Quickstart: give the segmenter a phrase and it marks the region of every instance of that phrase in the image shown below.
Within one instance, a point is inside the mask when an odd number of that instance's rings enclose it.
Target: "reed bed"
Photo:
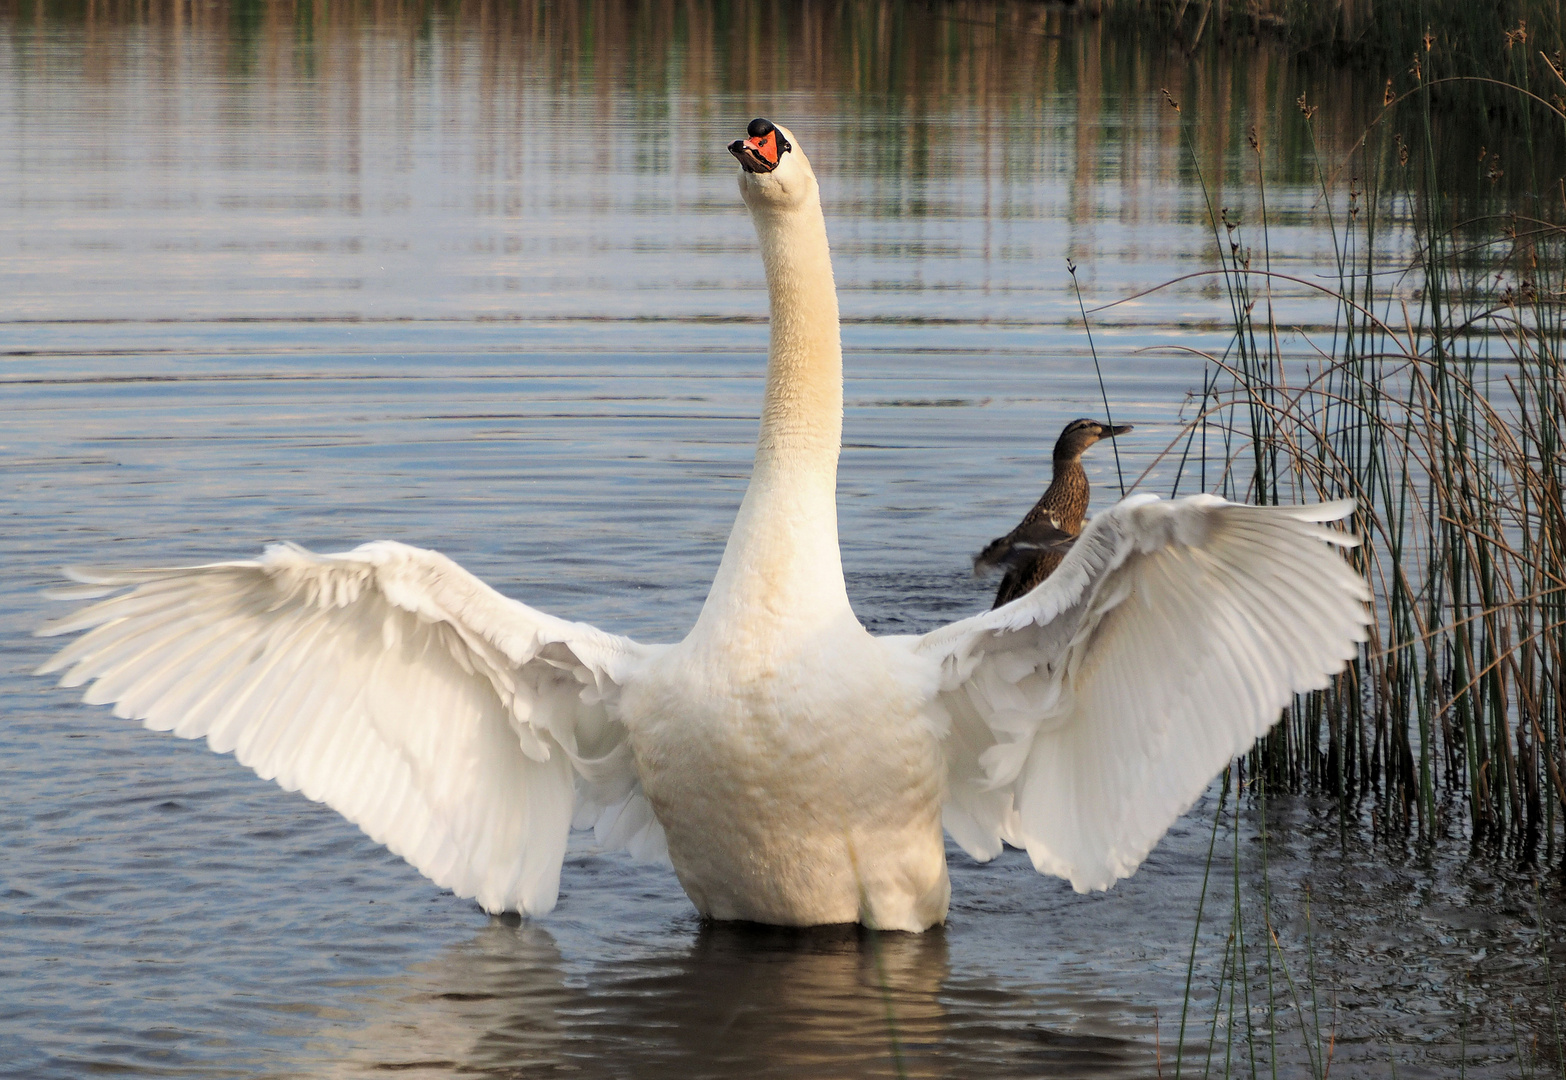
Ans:
[[[1525,204],[1476,210],[1445,195],[1427,77],[1416,64],[1405,90],[1388,89],[1385,110],[1364,136],[1356,170],[1321,162],[1317,175],[1337,254],[1333,281],[1306,280],[1272,271],[1266,219],[1248,229],[1223,208],[1209,207],[1223,292],[1234,331],[1227,353],[1211,356],[1195,414],[1178,445],[1178,487],[1200,483],[1239,498],[1268,503],[1351,497],[1359,501],[1353,528],[1365,541],[1352,556],[1377,593],[1377,619],[1360,657],[1331,689],[1300,699],[1243,765],[1276,792],[1326,791],[1339,798],[1346,820],[1366,805],[1375,830],[1456,837],[1555,856],[1566,811],[1566,735],[1561,716],[1566,686],[1566,403],[1562,364],[1566,335],[1566,232],[1562,180],[1533,176]],[[1514,91],[1537,140],[1556,140],[1566,127],[1566,109],[1529,87],[1539,67],[1566,93],[1566,77],[1547,56],[1531,63],[1517,39]],[[1288,354],[1282,340],[1292,333],[1277,292],[1285,286],[1330,297],[1337,319],[1328,333],[1300,333]],[[1516,161],[1489,154],[1467,168],[1530,170],[1540,159],[1517,151]],[[1262,207],[1262,146],[1252,133]],[[1318,107],[1301,99],[1299,106],[1308,129]]]
[[[1493,52],[1503,46],[1506,34],[1522,22],[1544,33],[1559,32],[1561,15],[1558,0],[1496,0],[1482,4],[1467,0],[1088,0],[1087,8],[1097,11],[1112,28],[1154,33],[1190,52],[1202,47],[1248,37],[1266,37],[1300,51],[1365,62],[1401,62],[1415,51],[1425,34],[1434,32],[1447,53],[1485,65]]]
[[[1328,792],[1344,829],[1368,828],[1377,842],[1464,843],[1527,867],[1559,866],[1566,813],[1566,413],[1566,186],[1556,154],[1566,133],[1566,69],[1521,23],[1510,30],[1495,69],[1478,76],[1443,70],[1437,42],[1427,37],[1410,67],[1388,81],[1382,114],[1367,128],[1350,163],[1317,160],[1318,198],[1331,230],[1335,263],[1324,282],[1274,272],[1265,208],[1264,147],[1253,131],[1249,139],[1262,215],[1253,225],[1208,202],[1222,296],[1233,332],[1225,352],[1206,355],[1207,371],[1182,437],[1171,446],[1178,490],[1199,486],[1263,504],[1354,497],[1355,563],[1375,587],[1376,618],[1358,659],[1328,690],[1298,698],[1278,726],[1226,774],[1212,829],[1214,851],[1227,818],[1234,845],[1232,883],[1208,882],[1197,916],[1174,1075],[1276,1075],[1282,1061],[1290,1073],[1330,1076],[1337,1028],[1330,994],[1318,987],[1310,931],[1287,947],[1277,935],[1267,861],[1267,794]],[[1510,108],[1461,122],[1502,124],[1489,149],[1461,162],[1443,157],[1444,93],[1470,85],[1514,97]],[[1565,1022],[1550,969],[1540,903],[1546,1022],[1541,1030],[1515,1032],[1518,1074],[1566,1076]],[[1292,329],[1282,294],[1324,296],[1334,312],[1329,329]],[[1241,877],[1241,791],[1259,820],[1260,865]],[[1494,197],[1454,196],[1451,175],[1475,169]],[[1218,971],[1196,970],[1197,944],[1206,932],[1223,942]],[[1318,105],[1300,98],[1300,116],[1312,140]],[[1193,169],[1202,169],[1184,113],[1179,117]]]

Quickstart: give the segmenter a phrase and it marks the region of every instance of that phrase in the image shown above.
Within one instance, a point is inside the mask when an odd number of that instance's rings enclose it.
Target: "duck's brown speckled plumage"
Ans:
[[[1065,427],[1054,449],[1052,482],[1036,504],[1010,533],[991,542],[975,560],[976,568],[1007,566],[993,606],[998,607],[1028,593],[1057,569],[1073,539],[1080,533],[1089,503],[1090,487],[1080,460],[1083,452],[1100,440],[1131,431],[1129,426],[1112,427],[1089,419],[1077,419]]]

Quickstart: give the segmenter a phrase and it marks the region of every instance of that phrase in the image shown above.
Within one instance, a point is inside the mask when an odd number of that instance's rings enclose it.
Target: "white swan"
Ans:
[[[917,932],[945,920],[949,896],[942,826],[976,859],[994,858],[1005,841],[1027,848],[1036,867],[1088,891],[1128,875],[1227,761],[1269,728],[1293,693],[1325,685],[1366,636],[1368,588],[1333,549],[1354,539],[1318,523],[1344,518],[1351,504],[1260,509],[1202,495],[1173,502],[1135,495],[1093,519],[1053,577],[1016,602],[919,637],[872,638],[852,613],[841,572],[834,498],[843,401],[837,304],[816,178],[792,134],[760,119],[732,146],[763,254],[771,299],[771,346],[754,472],[697,625],[678,645],[646,645],[553,617],[501,596],[441,555],[384,540],[330,556],[274,545],[260,559],[172,569],[78,573],[81,596],[107,597],[39,632],[89,631],[43,665],[92,702],[235,756],[262,776],[332,806],[439,884],[494,911],[546,912],[554,905],[569,828],[593,826],[602,845],[670,861],[696,907],[706,916],[792,925],[852,921]]]

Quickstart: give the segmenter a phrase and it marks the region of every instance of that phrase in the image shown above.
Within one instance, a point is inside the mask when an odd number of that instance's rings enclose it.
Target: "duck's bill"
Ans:
[[[759,118],[750,125],[750,132],[747,138],[733,141],[728,148],[746,171],[756,173],[767,173],[777,168],[782,153],[788,148],[779,131],[768,122]]]
[[[1133,429],[1133,425],[1122,425],[1118,426],[1106,427],[1103,430],[1102,438],[1111,438],[1131,432]]]

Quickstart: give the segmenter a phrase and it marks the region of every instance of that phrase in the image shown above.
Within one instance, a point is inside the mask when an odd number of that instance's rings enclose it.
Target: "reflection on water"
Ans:
[[[926,937],[701,926],[670,873],[573,847],[557,913],[531,926],[498,923],[440,891],[336,817],[205,751],[85,708],[29,676],[50,646],[26,636],[50,608],[37,594],[61,563],[195,561],[232,556],[282,537],[330,550],[381,535],[439,548],[502,589],[546,610],[653,641],[682,635],[702,602],[749,468],[766,332],[761,268],[723,146],[750,116],[768,112],[794,125],[823,178],[844,312],[848,403],[840,491],[845,566],[856,611],[879,632],[915,632],[989,604],[967,558],[1037,498],[1061,424],[1105,408],[1064,263],[1072,255],[1089,304],[1209,265],[1199,194],[1161,86],[1181,101],[1216,197],[1244,219],[1255,206],[1245,128],[1263,135],[1274,267],[1317,276],[1330,264],[1294,97],[1307,91],[1329,155],[1345,147],[1380,101],[1380,78],[1328,80],[1267,53],[1184,61],[1047,4],[376,3],[0,0],[0,582],[0,1057],[18,1074],[578,1076],[894,1075],[893,1031],[910,1076],[1153,1075],[1171,1059],[1198,901],[1211,884],[1192,995],[1206,1017],[1225,961],[1231,868],[1260,880],[1258,829],[1223,830],[1208,882],[1209,804],[1180,821],[1139,874],[1104,896],[1078,897],[1013,852],[982,868],[954,853],[952,922]],[[1337,1049],[1333,1075],[1427,1075],[1516,1073],[1512,1026],[1549,1031],[1550,986],[1540,953],[1557,945],[1560,887],[1443,853],[1354,846],[1303,800],[1273,807],[1273,925],[1297,980],[1310,942]],[[1167,490],[1166,445],[1199,367],[1151,346],[1223,347],[1222,312],[1193,281],[1096,317],[1097,344],[1128,475]],[[1309,294],[1277,293],[1291,327],[1324,317]],[[1285,1070],[1304,1067],[1296,1020],[1278,1033]],[[1112,457],[1087,462],[1098,492],[1116,487]],[[1248,885],[1239,908],[1255,929],[1262,919]]]
[[[368,1068],[446,1075],[458,1070],[479,1073],[506,1070],[540,1075],[559,1068],[565,1059],[566,1024],[578,996],[566,986],[561,955],[551,935],[541,925],[517,925],[510,920],[494,919],[471,940],[445,949],[437,958],[418,963],[374,1001],[368,1025],[344,1036],[353,1042],[346,1071]]]
[[[82,7],[42,4],[11,9],[0,110],[14,118],[0,166],[0,221],[8,257],[0,270],[0,289],[28,320],[304,317],[337,319],[750,316],[760,279],[748,221],[735,210],[727,145],[737,117],[771,112],[801,135],[823,179],[845,317],[1064,324],[1076,316],[1064,259],[1074,257],[1089,298],[1114,299],[1204,265],[1212,240],[1177,121],[1157,93],[1167,85],[1194,121],[1212,198],[1242,221],[1255,209],[1254,170],[1240,128],[1255,123],[1276,151],[1266,157],[1275,269],[1319,274],[1331,242],[1306,216],[1318,198],[1295,96],[1302,75],[1263,51],[1241,68],[1222,60],[1173,65],[1136,42],[1116,42],[1059,7],[1034,3],[772,7],[717,4],[428,4],[94,3]],[[1199,281],[1107,316],[1136,325],[1217,319]],[[1341,155],[1379,100],[1380,84],[1336,97],[1317,123],[1325,154]],[[1296,321],[1330,318],[1331,307],[1296,289]]]
[[[567,978],[561,952],[545,926],[495,921],[473,938],[416,967],[378,1003],[370,1027],[344,1036],[356,1043],[350,1066],[420,1074],[534,1075],[553,1070],[588,1076],[741,1076],[813,1078],[832,1075],[937,1077],[1047,1075],[1118,1076],[1143,1074],[1153,1065],[1140,1025],[1125,1035],[1054,1029],[1040,1022],[1041,1002],[991,979],[953,978],[945,932],[877,935],[856,926],[796,930],[744,924],[701,924],[687,948],[644,957],[598,957],[584,986]]]

